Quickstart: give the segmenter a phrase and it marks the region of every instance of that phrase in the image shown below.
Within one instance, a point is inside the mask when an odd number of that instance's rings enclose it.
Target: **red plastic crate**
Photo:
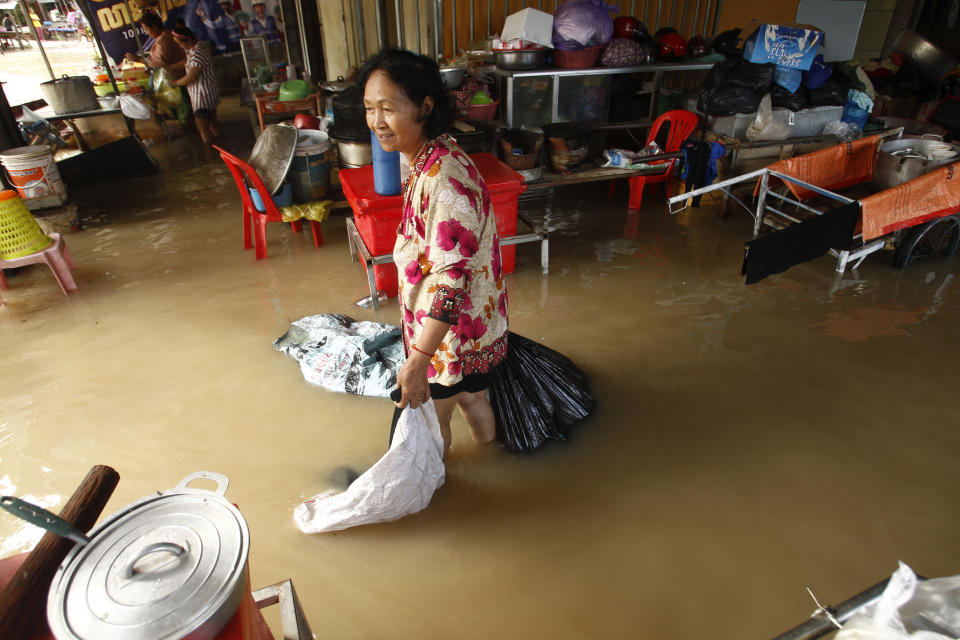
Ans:
[[[375,192],[372,164],[361,168],[340,170],[340,179],[344,193],[354,212],[354,219],[359,233],[372,256],[392,253],[401,219],[402,195],[382,196]],[[498,235],[502,238],[516,235],[517,226],[518,196],[528,188],[522,176],[489,153],[479,153],[470,156],[486,182],[491,195]],[[391,263],[373,266],[377,290],[395,297],[398,293],[397,268]],[[513,273],[515,266],[515,246],[501,247],[503,273]]]

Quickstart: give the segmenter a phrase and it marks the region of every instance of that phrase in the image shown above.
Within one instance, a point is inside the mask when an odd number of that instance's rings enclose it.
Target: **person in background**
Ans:
[[[183,67],[185,74],[174,83],[187,88],[197,128],[205,145],[210,146],[215,138],[219,138],[221,134],[216,112],[220,99],[213,66],[211,49],[208,42],[198,42],[192,30],[186,27],[175,27],[173,31],[173,39],[186,55]]]
[[[266,6],[265,2],[259,1],[254,3],[252,7],[254,11],[255,15],[250,24],[252,31],[252,35],[262,35],[266,37],[268,45],[281,44],[281,38],[277,28],[275,17],[266,14]]]
[[[4,31],[14,31],[15,29],[13,20],[10,14],[5,14],[2,21],[2,24]]]
[[[125,56],[129,61],[140,62],[153,69],[165,68],[170,72],[172,81],[180,80],[185,74],[182,64],[185,60],[185,55],[183,49],[177,46],[171,33],[164,28],[162,20],[155,13],[144,13],[140,20],[141,27],[153,41],[146,56],[129,53]]]
[[[499,241],[489,190],[473,161],[445,132],[453,115],[436,61],[408,51],[388,50],[367,61],[359,76],[368,125],[385,151],[398,151],[410,161],[410,175],[403,189],[402,217],[392,257],[398,269],[402,332],[407,358],[398,373],[400,396],[396,408],[415,407],[433,398],[447,453],[451,439],[450,424],[454,407],[459,407],[477,444],[492,441],[497,433],[494,416],[486,394],[495,370],[507,355],[507,294],[502,274]]]

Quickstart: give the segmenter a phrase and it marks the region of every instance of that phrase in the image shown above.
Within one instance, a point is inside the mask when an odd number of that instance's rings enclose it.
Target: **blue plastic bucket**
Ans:
[[[290,178],[293,190],[293,200],[298,203],[312,202],[323,199],[327,192],[330,182],[330,165],[327,158],[327,154],[331,147],[331,143],[326,133],[318,130],[302,129],[300,132],[290,173]]]
[[[399,151],[387,152],[383,150],[375,133],[371,130],[371,143],[374,178],[374,189],[377,194],[387,196],[400,194],[401,190],[400,167]]]
[[[292,204],[292,188],[291,183],[287,180],[283,185],[278,193],[272,197],[274,204],[278,209]],[[248,187],[255,209],[260,212],[264,212],[265,208],[263,202],[257,189],[253,187]]]

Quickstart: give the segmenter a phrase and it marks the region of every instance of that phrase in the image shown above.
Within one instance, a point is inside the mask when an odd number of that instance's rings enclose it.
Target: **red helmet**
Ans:
[[[631,38],[640,24],[638,19],[630,16],[619,16],[613,20],[614,29],[613,34],[613,38]]]
[[[685,57],[687,46],[685,40],[676,31],[663,34],[656,39],[658,59],[666,61],[680,61]]]

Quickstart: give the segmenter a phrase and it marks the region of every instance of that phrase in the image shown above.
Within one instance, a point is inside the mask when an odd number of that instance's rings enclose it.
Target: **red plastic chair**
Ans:
[[[249,249],[256,244],[256,259],[266,258],[266,224],[270,222],[283,222],[281,215],[274,203],[256,170],[247,163],[218,147],[214,146],[229,169],[236,183],[243,202],[243,237],[244,249]],[[265,211],[257,211],[246,184],[254,187],[261,196]],[[310,221],[315,246],[319,247],[323,242],[322,231],[318,222]],[[302,229],[302,220],[289,223],[293,231],[299,233]],[[253,243],[251,243],[251,226],[253,230]]]
[[[653,123],[646,141],[648,144],[656,139],[661,128],[665,123],[669,123],[669,130],[666,145],[662,151],[666,153],[673,153],[677,152],[699,123],[699,119],[696,114],[686,110],[678,109],[663,113]],[[629,185],[630,189],[628,210],[632,212],[641,209],[643,191],[646,185],[666,182],[667,197],[671,197],[671,183],[674,167],[678,159],[674,158],[668,161],[663,161],[666,169],[663,173],[633,176],[629,178]],[[612,198],[615,189],[614,182],[611,181],[609,194]]]

